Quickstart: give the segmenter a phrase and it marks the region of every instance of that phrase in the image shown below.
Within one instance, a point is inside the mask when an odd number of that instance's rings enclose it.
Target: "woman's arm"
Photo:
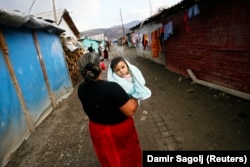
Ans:
[[[119,108],[120,111],[125,115],[129,117],[134,115],[138,107],[138,100],[134,98],[130,98],[124,105]]]

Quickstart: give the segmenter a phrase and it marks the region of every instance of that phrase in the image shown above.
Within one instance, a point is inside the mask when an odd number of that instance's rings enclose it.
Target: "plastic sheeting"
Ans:
[[[21,26],[27,27],[33,29],[44,29],[51,33],[61,34],[62,33],[66,31],[53,24],[37,18],[30,15],[26,15],[16,11],[8,11],[5,9],[0,7],[0,24],[13,27],[23,27]]]

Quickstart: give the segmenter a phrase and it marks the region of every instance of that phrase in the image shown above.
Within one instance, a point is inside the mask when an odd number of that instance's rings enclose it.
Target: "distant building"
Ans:
[[[102,34],[94,35],[89,35],[88,38],[94,40],[103,41],[107,41],[108,39],[109,38],[105,36],[104,33],[100,33]]]

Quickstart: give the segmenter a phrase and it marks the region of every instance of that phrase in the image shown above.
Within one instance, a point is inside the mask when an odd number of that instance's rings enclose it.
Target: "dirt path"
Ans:
[[[152,98],[142,102],[135,116],[135,121],[141,144],[143,150],[250,150],[250,102],[203,86],[192,83],[191,79],[182,77],[167,70],[163,66],[137,56],[135,49],[125,49],[123,53],[126,58],[140,69],[145,77],[147,86],[152,90]],[[76,94],[77,86],[72,95],[67,99],[61,102],[60,107],[52,112],[50,116],[40,124],[40,125],[13,155],[6,167],[42,167],[47,166],[60,167],[65,166],[78,167],[95,167],[99,166],[98,162],[93,151],[89,136],[87,127],[88,119],[84,113]],[[110,57],[117,55],[119,51],[123,51],[119,48],[113,47],[110,53]]]
[[[158,65],[146,60],[142,60],[138,56],[131,59],[134,63],[141,62],[136,64],[143,72],[147,81],[147,85],[152,89],[153,95],[151,99],[143,104],[151,113],[158,112],[168,126],[175,135],[181,149],[186,150],[250,150],[250,135],[249,131],[250,125],[250,102],[241,99],[210,88],[195,84],[188,78],[183,78],[183,77],[165,70],[163,66]]]

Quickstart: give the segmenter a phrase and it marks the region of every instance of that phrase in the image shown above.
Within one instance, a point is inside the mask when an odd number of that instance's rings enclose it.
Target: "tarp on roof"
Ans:
[[[62,33],[66,31],[53,24],[45,21],[46,20],[39,19],[35,17],[30,15],[26,15],[19,12],[13,11],[8,11],[5,9],[0,7],[0,24],[13,27],[23,27],[21,26],[27,27],[33,29],[44,29],[51,33],[61,34]]]

